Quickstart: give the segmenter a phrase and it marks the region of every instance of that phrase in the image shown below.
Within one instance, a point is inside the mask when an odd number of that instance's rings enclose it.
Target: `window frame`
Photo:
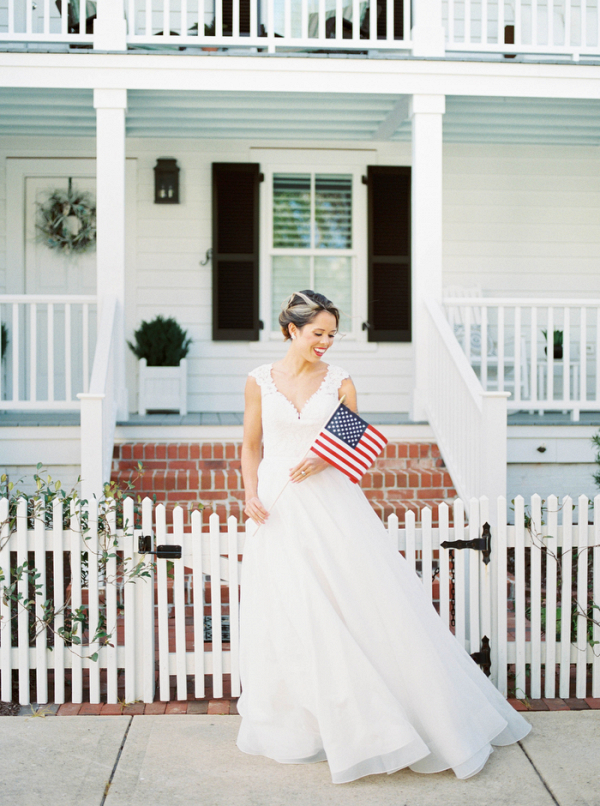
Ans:
[[[367,252],[368,248],[367,229],[367,188],[361,179],[367,173],[367,163],[354,161],[346,163],[332,161],[333,153],[324,162],[308,161],[305,155],[296,154],[296,159],[290,154],[290,160],[268,163],[261,159],[261,170],[265,176],[260,185],[260,248],[259,271],[260,285],[259,302],[260,318],[264,325],[260,333],[260,341],[271,343],[281,341],[281,331],[272,327],[272,282],[271,265],[273,256],[348,256],[352,258],[352,308],[351,315],[352,327],[344,337],[344,342],[350,341],[354,344],[367,342],[367,333],[362,328],[362,323],[367,320]],[[301,248],[287,249],[273,247],[273,175],[278,173],[335,174],[352,175],[352,249]]]

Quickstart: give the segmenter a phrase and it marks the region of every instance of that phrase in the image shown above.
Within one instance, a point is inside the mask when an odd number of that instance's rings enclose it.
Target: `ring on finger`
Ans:
[[[301,473],[302,476],[305,476],[306,475],[306,471],[304,470],[302,470]]]

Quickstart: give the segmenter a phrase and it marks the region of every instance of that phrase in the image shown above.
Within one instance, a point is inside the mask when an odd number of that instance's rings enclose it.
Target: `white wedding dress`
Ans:
[[[359,487],[332,466],[299,483],[289,484],[257,534],[249,527],[245,545],[242,574],[240,667],[243,691],[237,707],[242,717],[237,743],[242,752],[263,755],[284,763],[304,763],[328,760],[333,783],[347,782],[374,773],[390,773],[407,766],[416,772],[431,773],[452,768],[459,779],[480,772],[494,745],[507,745],[523,739],[531,725],[511,707],[448,630],[425,595],[420,580],[390,542],[385,528]],[[268,511],[288,478],[289,469],[301,459],[337,403],[339,385],[348,373],[331,365],[321,386],[300,411],[275,387],[269,364],[250,372],[261,386],[264,457],[258,470],[258,495]]]

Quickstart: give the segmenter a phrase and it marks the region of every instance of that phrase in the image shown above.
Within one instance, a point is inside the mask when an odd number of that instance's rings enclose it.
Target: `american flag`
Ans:
[[[340,404],[317,437],[312,446],[312,451],[348,476],[354,483],[358,483],[384,448],[388,441],[380,432],[344,405]]]

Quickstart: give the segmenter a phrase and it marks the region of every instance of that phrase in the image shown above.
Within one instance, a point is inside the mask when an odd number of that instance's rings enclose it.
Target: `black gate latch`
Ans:
[[[482,551],[484,564],[489,564],[491,551],[491,536],[490,525],[486,522],[482,528],[482,537],[469,540],[445,541],[440,544],[442,548],[453,549],[470,549]]]
[[[152,543],[152,537],[148,535],[149,536],[140,536],[138,539],[138,554],[152,554],[156,555],[157,559],[182,559],[182,547],[179,545],[156,545],[156,551],[151,551]]]
[[[489,677],[491,673],[491,651],[489,638],[485,635],[481,641],[481,647],[479,652],[472,653],[470,657],[479,665],[481,666],[483,672]]]

